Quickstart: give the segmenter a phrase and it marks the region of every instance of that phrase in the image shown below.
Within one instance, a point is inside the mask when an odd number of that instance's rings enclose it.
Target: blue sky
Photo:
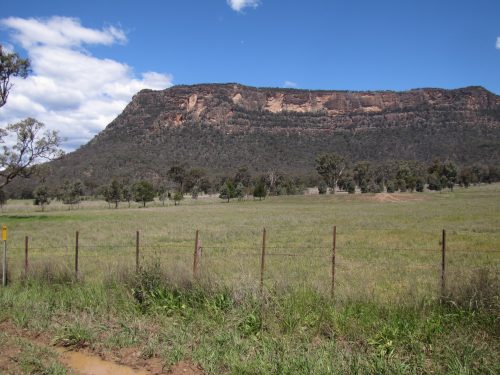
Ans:
[[[279,87],[290,86],[307,89],[386,90],[403,90],[422,87],[456,88],[470,85],[479,85],[500,94],[500,0],[350,0],[296,0],[280,1],[274,0],[108,1],[25,1],[21,2],[4,2],[1,9],[0,42],[38,62],[33,76],[39,80],[15,84],[20,92],[12,95],[13,104],[8,104],[0,115],[0,123],[26,115],[25,107],[30,103],[49,121],[62,122],[55,127],[72,139],[68,148],[81,144],[106,125],[123,107],[136,89],[146,86],[157,89],[176,84],[189,84],[205,82],[235,82],[255,86]],[[114,62],[121,75],[113,80],[123,85],[103,92],[91,87],[79,93],[74,88],[60,83],[58,74],[46,66],[56,62],[62,70],[67,69],[62,46],[73,53],[72,67],[79,66],[80,58],[90,57],[98,70],[99,63]],[[91,99],[103,105],[102,113],[93,113],[91,118],[84,118],[85,108],[77,101]],[[59,30],[69,42],[61,44],[52,41],[53,36],[31,28],[35,22],[52,30]],[[65,118],[64,109],[68,113],[78,107],[82,113],[79,118]],[[34,83],[38,88],[38,98],[26,93]],[[59,60],[51,60],[54,47],[62,54]],[[60,75],[67,82],[74,81],[68,72]],[[49,86],[54,97],[49,101],[46,91]],[[90,32],[100,32],[94,39],[87,37]],[[68,98],[69,104],[57,101],[59,97]],[[61,119],[46,114],[56,111]],[[74,38],[69,35],[73,29],[76,34]],[[64,92],[56,92],[60,86]]]

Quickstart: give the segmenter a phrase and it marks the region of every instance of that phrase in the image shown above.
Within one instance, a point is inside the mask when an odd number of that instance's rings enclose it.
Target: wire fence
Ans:
[[[76,232],[72,241],[65,244],[41,246],[27,236],[23,243],[7,243],[6,272],[9,280],[22,279],[49,269],[60,269],[79,281],[109,278],[121,273],[130,275],[155,263],[168,275],[175,279],[213,282],[235,287],[245,287],[263,291],[270,289],[308,287],[335,296],[354,298],[364,296],[394,298],[406,291],[416,296],[443,295],[446,289],[459,279],[464,280],[474,272],[484,270],[500,275],[500,248],[454,249],[443,230],[434,248],[427,246],[418,247],[396,246],[389,243],[375,247],[351,243],[339,244],[335,226],[328,245],[324,236],[317,244],[305,243],[277,243],[269,241],[264,228],[261,239],[246,243],[224,244],[202,243],[202,234],[197,231],[194,241],[190,244],[185,241],[151,242],[143,241],[138,231],[134,243],[96,244]]]

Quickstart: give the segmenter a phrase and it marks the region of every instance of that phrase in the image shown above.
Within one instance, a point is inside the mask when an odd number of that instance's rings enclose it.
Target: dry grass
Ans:
[[[21,211],[2,215],[2,222],[9,226],[9,255],[12,277],[21,275],[24,237],[30,236],[30,265],[49,264],[71,270],[74,262],[74,232],[80,231],[80,273],[85,279],[123,277],[123,269],[133,270],[135,266],[135,230],[141,231],[141,263],[156,260],[166,272],[189,278],[191,274],[195,230],[199,229],[203,247],[202,272],[204,278],[228,285],[254,289],[258,286],[260,262],[262,227],[267,227],[266,287],[273,290],[296,286],[307,286],[327,294],[330,283],[332,226],[337,224],[337,296],[341,299],[373,299],[391,302],[410,292],[413,297],[437,297],[439,293],[440,245],[441,228],[447,228],[447,266],[449,278],[485,267],[498,271],[499,261],[500,188],[498,184],[444,193],[382,194],[273,197],[261,202],[250,200],[228,204],[214,198],[191,200],[180,206],[108,209],[104,202],[84,202],[80,210],[25,213]]]

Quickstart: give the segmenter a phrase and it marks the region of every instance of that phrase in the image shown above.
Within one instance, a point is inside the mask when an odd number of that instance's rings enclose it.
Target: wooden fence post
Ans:
[[[79,272],[79,231],[76,231],[75,240],[75,276],[76,280],[78,280]]]
[[[3,247],[3,253],[2,272],[2,286],[6,288],[8,281],[7,274],[8,270],[7,257],[7,242],[6,235],[3,239],[4,246]],[[4,225],[3,230],[6,233],[6,228]],[[2,235],[4,235],[3,232]]]
[[[261,259],[260,278],[260,290],[261,294],[263,291],[264,285],[264,281],[265,261],[266,241],[266,230],[267,229],[263,228],[262,247]]]
[[[25,236],[25,255],[24,270],[24,274],[26,278],[28,275],[28,269],[29,265],[28,260],[29,242],[29,237],[27,236]]]
[[[441,260],[441,301],[444,297],[445,293],[445,267],[446,263],[445,263],[446,243],[446,232],[444,228],[442,231],[442,239],[441,244],[442,246],[441,251],[442,255]]]
[[[199,247],[200,249],[199,240],[199,230],[196,230],[195,239],[195,245],[193,259],[193,280],[197,279],[199,272]]]
[[[331,296],[332,300],[334,298],[335,278],[335,272],[336,252],[336,226],[334,226],[333,229],[333,234],[332,253],[331,274]]]
[[[139,271],[140,264],[139,263],[140,244],[140,232],[138,231],[136,231],[136,260],[135,258],[136,266],[136,273],[140,272]]]

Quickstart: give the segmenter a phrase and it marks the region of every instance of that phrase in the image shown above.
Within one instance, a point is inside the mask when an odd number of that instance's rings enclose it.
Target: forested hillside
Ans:
[[[191,86],[177,86],[161,91],[143,90],[137,94],[123,112],[89,143],[51,164],[51,171],[47,181],[51,184],[77,179],[96,186],[106,183],[113,177],[131,180],[142,178],[161,178],[172,165],[178,164],[205,169],[209,175],[228,174],[245,165],[255,175],[271,169],[294,175],[314,173],[315,156],[324,152],[337,152],[353,162],[365,160],[377,163],[393,160],[411,160],[429,162],[436,158],[453,161],[459,165],[475,164],[500,165],[500,97],[480,87],[471,87],[453,90],[435,89],[420,89],[403,92],[369,92],[315,91],[288,89],[256,88],[233,84],[204,84]]]

